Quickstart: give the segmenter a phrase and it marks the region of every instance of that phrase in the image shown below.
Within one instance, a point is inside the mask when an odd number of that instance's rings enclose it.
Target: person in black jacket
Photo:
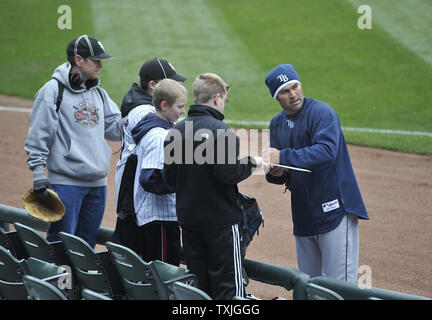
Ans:
[[[154,88],[159,81],[163,79],[169,78],[181,83],[182,83],[187,79],[181,75],[178,74],[173,66],[168,60],[157,58],[153,58],[144,62],[139,71],[140,83],[141,84],[133,83],[132,86],[126,94],[123,99],[121,107],[121,111],[122,117],[126,117],[132,109],[140,105],[153,105],[152,99]]]
[[[165,155],[164,176],[166,181],[176,189],[176,209],[178,221],[182,229],[184,256],[188,269],[198,277],[199,288],[207,292],[212,298],[220,300],[230,299],[234,296],[244,296],[244,289],[242,277],[242,263],[240,253],[239,225],[242,217],[237,184],[250,176],[255,168],[263,166],[262,157],[246,157],[239,160],[239,141],[234,131],[223,122],[224,117],[223,113],[230,87],[218,75],[211,73],[198,75],[193,84],[194,104],[188,109],[188,117],[170,129],[165,140]]]
[[[156,112],[153,102],[153,94],[157,83],[163,79],[172,79],[178,82],[183,82],[187,79],[176,72],[175,68],[169,61],[159,58],[153,58],[144,62],[139,71],[140,84],[134,83],[128,92],[124,96],[121,107],[121,112],[122,116],[125,120],[123,130],[122,150],[116,168],[115,184],[117,208],[116,207],[117,218],[114,235],[111,240],[128,247],[138,253],[140,252],[139,235],[139,229],[137,224],[135,208],[136,202],[134,195],[134,180],[137,162],[137,157],[135,153],[136,148],[136,144],[132,135],[132,131],[140,120],[150,113],[155,114]]]

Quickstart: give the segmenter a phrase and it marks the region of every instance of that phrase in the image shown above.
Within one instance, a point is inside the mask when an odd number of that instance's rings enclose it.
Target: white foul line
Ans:
[[[6,111],[19,112],[30,113],[32,110],[32,108],[17,107],[1,106],[0,107],[0,111]]]
[[[384,129],[361,128],[355,127],[342,127],[342,130],[346,131],[367,132],[385,134],[391,134],[408,135],[427,136],[432,137],[432,132],[409,131],[400,130]],[[228,120],[224,120],[227,124],[250,125],[260,126],[264,126],[268,129],[269,122],[261,121],[244,121]]]
[[[377,133],[390,134],[411,135],[427,136],[432,137],[432,133],[430,132],[410,131],[399,130],[381,129],[362,128],[348,127],[342,127],[343,130],[349,131],[366,132]]]

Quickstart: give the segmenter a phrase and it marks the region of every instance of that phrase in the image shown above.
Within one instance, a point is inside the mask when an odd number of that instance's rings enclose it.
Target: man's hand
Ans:
[[[33,182],[33,189],[36,197],[40,203],[45,204],[49,204],[50,200],[50,196],[46,188],[50,188],[50,184],[48,179],[42,179]]]
[[[282,176],[283,173],[285,169],[286,168],[274,166],[270,166],[269,173],[270,175],[275,176]]]
[[[262,150],[262,156],[263,160],[267,163],[270,163],[279,164],[280,160],[280,150],[273,148],[269,147]]]
[[[50,185],[49,180],[45,178],[46,179],[37,180],[33,182],[33,189],[35,192],[36,193],[42,193],[46,191],[46,189],[50,187]]]

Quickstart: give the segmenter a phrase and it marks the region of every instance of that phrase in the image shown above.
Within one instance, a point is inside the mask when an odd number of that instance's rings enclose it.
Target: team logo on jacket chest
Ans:
[[[99,124],[99,116],[97,112],[98,110],[96,107],[91,104],[87,104],[84,102],[82,102],[76,106],[74,106],[75,112],[74,110],[74,115],[75,121],[81,125],[86,128],[92,128]]]
[[[294,128],[295,124],[295,122],[291,120],[287,119],[286,122],[288,127],[290,128]]]

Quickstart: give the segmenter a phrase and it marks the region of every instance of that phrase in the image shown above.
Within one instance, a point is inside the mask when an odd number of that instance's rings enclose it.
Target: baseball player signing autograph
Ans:
[[[269,162],[272,163],[309,169],[311,172],[292,170],[276,166],[271,167],[266,176],[268,183],[285,184],[291,191],[292,214],[299,270],[313,277],[321,275],[355,283],[357,279],[359,246],[358,219],[369,219],[352,167],[347,147],[337,114],[328,104],[304,96],[301,82],[294,66],[289,64],[282,64],[272,69],[265,78],[265,82],[273,98],[279,102],[282,111],[270,121],[270,148],[264,152],[263,158],[269,157]]]

